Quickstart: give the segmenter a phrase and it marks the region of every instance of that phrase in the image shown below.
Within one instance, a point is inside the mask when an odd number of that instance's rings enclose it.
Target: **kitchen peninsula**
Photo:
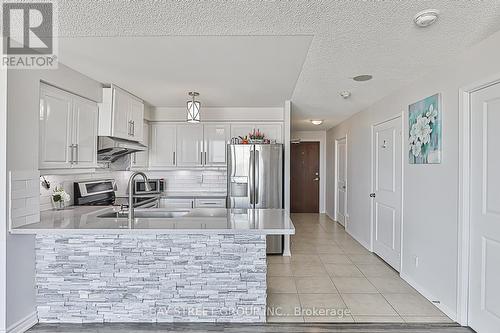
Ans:
[[[266,235],[290,235],[296,232],[286,211],[279,209],[217,209],[203,208],[186,211],[176,211],[161,209],[136,210],[136,218],[132,224],[112,208],[81,206],[59,211],[42,211],[40,222],[13,229],[12,234],[36,234],[36,277],[38,318],[40,322],[70,323],[107,322],[266,322]]]

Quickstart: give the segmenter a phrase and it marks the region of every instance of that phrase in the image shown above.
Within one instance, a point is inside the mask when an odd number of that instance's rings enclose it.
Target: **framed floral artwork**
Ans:
[[[437,94],[428,97],[413,104],[409,105],[409,164],[436,164],[441,163],[442,153],[442,143],[441,94]]]

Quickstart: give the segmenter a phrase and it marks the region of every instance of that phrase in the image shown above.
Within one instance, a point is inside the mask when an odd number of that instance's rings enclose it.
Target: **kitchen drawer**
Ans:
[[[194,208],[194,199],[190,198],[186,199],[176,199],[162,198],[160,201],[160,208],[175,209],[190,209]]]
[[[205,198],[203,199],[195,199],[195,207],[198,208],[226,208],[226,199],[222,198],[213,199]]]

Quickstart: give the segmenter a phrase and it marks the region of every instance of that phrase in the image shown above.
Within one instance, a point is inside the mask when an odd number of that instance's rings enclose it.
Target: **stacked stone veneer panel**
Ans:
[[[265,235],[182,235],[172,234],[132,235],[126,234],[72,235],[36,235],[36,281],[38,317],[40,322],[74,323],[105,322],[264,322],[266,317],[266,253]]]

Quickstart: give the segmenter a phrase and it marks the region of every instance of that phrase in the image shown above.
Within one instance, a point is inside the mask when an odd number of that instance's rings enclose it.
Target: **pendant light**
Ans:
[[[188,95],[192,97],[192,100],[188,101],[187,102],[187,122],[192,123],[199,123],[200,121],[200,112],[201,104],[200,102],[195,100],[195,98],[200,95],[199,94],[198,92],[189,92]]]

